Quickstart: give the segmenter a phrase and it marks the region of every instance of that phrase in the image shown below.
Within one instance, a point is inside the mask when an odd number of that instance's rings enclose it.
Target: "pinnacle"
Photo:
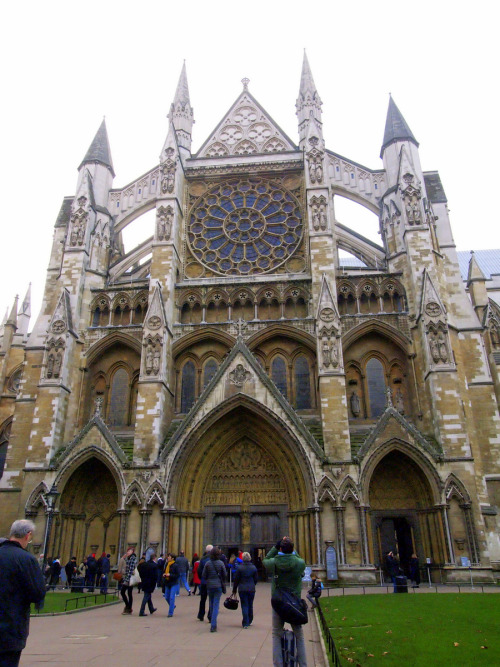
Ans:
[[[174,99],[174,105],[180,102],[183,103],[190,103],[189,91],[188,84],[185,61],[184,60]]]
[[[86,163],[91,162],[98,162],[109,168],[114,176],[113,166],[105,119],[104,118],[85,156],[79,168]]]
[[[412,132],[390,94],[389,104],[386,121],[383,143],[381,150],[381,158],[385,149],[391,144],[397,141],[410,140],[418,147],[419,145]]]
[[[304,51],[303,64],[302,69],[300,86],[299,95],[305,95],[308,91],[312,94],[317,92],[315,84],[310,67],[305,49]]]

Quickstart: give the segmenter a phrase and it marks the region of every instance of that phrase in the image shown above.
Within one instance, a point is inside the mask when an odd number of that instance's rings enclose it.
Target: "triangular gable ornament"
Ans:
[[[167,324],[163,300],[159,283],[157,283],[154,289],[152,297],[145,318],[143,327],[143,348],[141,364],[141,380],[150,379],[157,381],[166,377],[166,353],[164,343],[165,335]]]
[[[446,309],[440,298],[429,273],[424,269],[423,276],[420,309],[418,317],[422,321],[427,344],[426,349],[428,361],[428,366],[430,370],[454,369],[455,367],[452,354],[447,319]]]

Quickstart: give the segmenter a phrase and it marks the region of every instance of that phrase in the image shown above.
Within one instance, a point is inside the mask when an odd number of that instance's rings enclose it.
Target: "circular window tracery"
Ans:
[[[211,270],[218,273],[243,275],[272,271],[290,257],[298,247],[303,233],[303,226],[299,203],[292,194],[276,183],[259,179],[236,180],[215,186],[199,198],[193,206],[188,217],[188,241],[196,258]]]

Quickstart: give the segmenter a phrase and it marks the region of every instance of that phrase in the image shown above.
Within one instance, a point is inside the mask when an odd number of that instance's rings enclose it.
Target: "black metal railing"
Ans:
[[[321,608],[321,600],[319,599],[317,600],[318,604],[317,609],[320,619],[321,626],[330,658],[331,658],[333,667],[341,667],[341,663],[339,655],[337,651],[336,645],[325,618],[323,612]]]
[[[87,607],[87,600],[94,599],[93,607],[97,604],[97,598],[104,596],[104,604],[108,602],[108,598],[112,598],[116,599],[118,591],[113,589],[113,591],[106,593],[87,594],[73,598],[68,598],[65,602],[65,607],[64,611],[67,612],[68,610],[68,605],[71,605],[72,603],[76,603],[74,608],[76,609],[80,608],[80,600],[83,600],[82,608]]]

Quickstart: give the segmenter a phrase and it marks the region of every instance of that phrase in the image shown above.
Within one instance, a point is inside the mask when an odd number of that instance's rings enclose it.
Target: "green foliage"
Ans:
[[[489,666],[500,663],[500,596],[496,594],[411,593],[407,595],[368,595],[322,598],[321,605],[343,665],[372,666],[382,665],[429,666],[446,667]]]
[[[77,608],[83,608],[103,604],[106,602],[111,602],[117,599],[116,596],[108,594],[105,599],[105,595],[96,595],[90,594],[82,596],[82,593],[48,592],[45,597],[44,609],[37,611],[32,604],[31,609],[31,614],[43,614],[58,613],[66,611],[70,611]],[[66,601],[70,599],[74,601],[68,603],[66,610]],[[75,598],[80,598],[77,602]],[[87,599],[82,599],[84,597]]]

